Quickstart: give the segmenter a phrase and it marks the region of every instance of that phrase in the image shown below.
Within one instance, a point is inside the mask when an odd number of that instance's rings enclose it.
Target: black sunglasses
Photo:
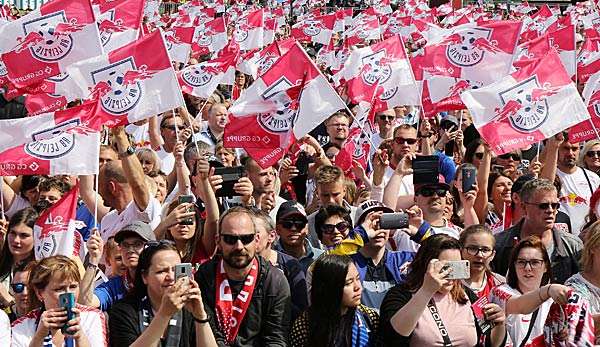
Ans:
[[[380,115],[379,118],[380,120],[385,121],[392,121],[396,118],[395,116],[387,115]]]
[[[445,197],[448,190],[445,188],[423,188],[419,190],[418,195],[420,195],[424,197],[431,197],[435,194],[439,197]]]
[[[254,234],[233,235],[229,234],[220,234],[221,239],[227,244],[232,246],[237,244],[238,240],[242,242],[243,245],[247,245],[254,241],[255,237],[256,234],[252,233]]]
[[[299,229],[303,229],[306,226],[307,222],[302,220],[284,220],[279,223],[286,229],[291,229],[294,227],[299,230]]]
[[[586,153],[586,156],[590,158],[595,157],[599,157],[600,159],[600,151],[593,151],[591,150]]]
[[[26,286],[26,284],[22,283],[13,283],[10,285],[14,293],[19,294],[20,294],[25,290]]]
[[[394,141],[396,144],[406,144],[411,145],[415,144],[418,140],[415,138],[409,138],[396,137],[395,136]]]
[[[343,233],[349,229],[350,225],[347,221],[343,221],[336,224],[325,224],[321,226],[321,229],[323,233],[328,234],[332,234],[334,233],[336,229],[341,233]]]
[[[559,206],[560,208],[560,203],[556,202],[558,203],[536,203],[525,202],[526,204],[531,205],[537,206],[538,208],[542,210],[546,210],[550,207],[552,207],[553,210],[558,210]]]
[[[504,153],[506,154],[499,155],[498,158],[503,159],[511,159],[514,161],[520,161],[521,159],[519,155],[515,153]]]
[[[484,155],[484,153],[482,152],[476,152],[478,153],[474,153],[474,157],[480,160],[483,159]]]

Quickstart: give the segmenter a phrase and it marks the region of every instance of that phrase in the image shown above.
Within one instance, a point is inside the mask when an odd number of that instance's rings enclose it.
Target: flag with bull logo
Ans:
[[[217,88],[219,84],[224,83],[224,81],[233,81],[235,78],[235,65],[238,58],[237,54],[231,54],[218,57],[215,59],[188,66],[177,73],[179,83],[183,92],[205,99],[208,99]]]
[[[327,15],[306,19],[294,25],[291,33],[294,38],[301,42],[308,42],[319,43],[325,45],[329,44],[331,39],[336,18],[336,14],[331,14]]]
[[[589,77],[584,87],[582,95],[591,118],[582,122],[570,128],[569,133],[569,141],[575,143],[598,138],[598,129],[600,129],[600,70]]]
[[[168,29],[163,32],[166,45],[169,55],[172,61],[183,63],[187,63],[189,61],[195,29],[194,27],[175,27]]]
[[[250,50],[260,48],[264,45],[263,41],[264,33],[264,9],[259,9],[248,13],[235,21],[235,28],[233,34],[233,38],[239,45],[241,50]]]
[[[29,94],[25,99],[25,106],[28,111],[29,116],[33,116],[57,110],[66,106],[70,102],[74,101],[76,98],[73,92],[75,86],[73,81],[67,73],[64,73],[44,80],[36,91]]]
[[[523,64],[519,70],[487,86],[474,90],[465,91],[461,95],[462,100],[469,110],[473,118],[473,122],[481,135],[485,139],[496,154],[503,154],[542,140],[549,137],[589,118],[587,110],[573,82],[561,63],[558,54],[553,50],[539,59],[533,59],[527,65]]]
[[[596,36],[597,37],[586,37],[577,58],[577,75],[579,83],[585,83],[591,75],[600,70],[600,37]]]
[[[0,28],[0,51],[8,72],[8,77],[17,88],[38,83],[49,77],[65,72],[67,66],[75,62],[102,54],[103,52],[98,30],[91,5],[89,0],[55,0],[45,4],[38,10],[32,12]]]
[[[223,139],[225,146],[234,147],[242,147],[248,150],[250,155],[260,152],[261,156],[253,157],[261,167],[271,166],[279,160],[294,140],[303,137],[333,113],[345,107],[344,103],[298,43],[296,43],[289,51],[273,64],[271,68],[255,81],[252,85],[232,106],[229,110],[233,119],[226,127]],[[251,151],[256,148],[261,151]]]
[[[38,218],[33,228],[34,240],[34,252],[36,260],[57,255],[63,255],[69,257],[79,257],[83,262],[87,253],[82,234],[76,230],[81,226],[82,222],[76,220],[76,214],[79,191],[79,182],[72,189],[53,205],[44,211]]]
[[[158,30],[142,38],[107,54],[86,60],[69,66],[68,72],[76,83],[78,88],[79,97],[84,98],[92,97],[100,100],[100,106],[98,110],[108,120],[106,125],[110,127],[134,122],[184,105],[183,97],[165,45],[162,33]]]
[[[136,40],[139,34],[139,30],[141,25],[144,6],[144,0],[131,0],[122,2],[113,1],[114,5],[103,7],[96,19],[99,30],[101,42],[106,53]]]
[[[276,41],[269,45],[263,49],[258,49],[248,52],[241,56],[241,58],[238,63],[237,69],[242,72],[251,76],[256,79],[256,78],[264,73],[283,55],[292,47],[295,45],[295,41],[292,37],[284,40]]]
[[[223,17],[220,17],[195,27],[195,28],[192,40],[192,49],[195,56],[218,52],[226,46],[228,42],[225,22]]]

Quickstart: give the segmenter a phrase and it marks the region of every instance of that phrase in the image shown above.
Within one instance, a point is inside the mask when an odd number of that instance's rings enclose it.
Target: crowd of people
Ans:
[[[224,147],[222,140],[232,102],[248,91],[253,78],[237,71],[234,88],[220,87],[207,101],[185,94],[186,106],[129,125],[105,129],[99,156],[99,175],[7,176],[1,179],[2,218],[0,222],[0,344],[15,346],[384,346],[592,346],[600,341],[600,268],[600,140],[577,143],[563,131],[539,143],[497,156],[475,128],[468,110],[442,112],[429,120],[419,116],[419,107],[407,105],[377,113],[367,166],[355,161],[347,168],[347,145],[355,115],[341,109],[297,142],[276,165],[264,168],[241,149]],[[36,220],[76,186],[79,190],[76,227],[86,245],[86,258],[55,255],[36,260]],[[0,115],[14,116],[16,100],[7,103],[0,94]],[[61,300],[63,293],[72,293],[75,304],[66,309]]]

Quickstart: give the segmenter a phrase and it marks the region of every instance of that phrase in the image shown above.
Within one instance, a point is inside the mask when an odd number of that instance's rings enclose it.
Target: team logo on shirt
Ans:
[[[54,127],[34,133],[33,136],[33,141],[24,146],[24,151],[34,157],[41,159],[52,159],[64,156],[70,152],[75,147],[75,133],[67,131],[79,125],[80,123],[79,119],[73,119],[62,123]]]

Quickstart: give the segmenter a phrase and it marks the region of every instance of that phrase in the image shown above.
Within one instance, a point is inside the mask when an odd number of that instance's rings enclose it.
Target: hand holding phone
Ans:
[[[462,192],[465,193],[469,191],[474,190],[474,186],[476,182],[477,171],[475,167],[463,167],[461,171],[462,177]]]
[[[178,204],[180,205],[185,203],[188,204],[193,204],[194,202],[194,196],[192,195],[180,195],[178,198]],[[178,224],[185,225],[193,225],[194,221],[192,216],[189,218],[184,219]],[[187,209],[187,212],[194,212],[194,208],[195,207],[191,206]]]
[[[446,277],[449,280],[466,279],[470,278],[470,264],[468,260],[460,260],[456,261],[447,261],[442,269],[452,269]]]
[[[65,309],[67,314],[67,318],[65,323],[61,329],[62,334],[70,334],[67,330],[68,327],[67,322],[71,320],[75,317],[75,313],[72,311],[75,306],[75,297],[74,293],[68,292],[67,293],[63,293],[59,295],[59,306]]]

